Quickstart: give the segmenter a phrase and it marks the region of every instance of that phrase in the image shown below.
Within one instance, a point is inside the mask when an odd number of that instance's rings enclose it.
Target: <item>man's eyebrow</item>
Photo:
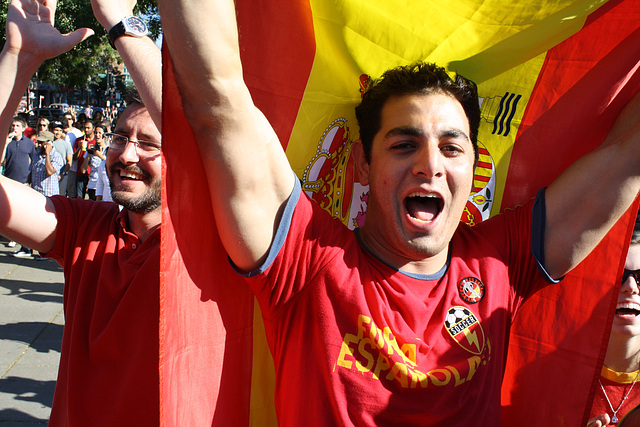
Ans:
[[[409,136],[420,137],[424,136],[424,132],[417,128],[410,126],[402,126],[391,129],[385,135],[385,139],[387,139],[396,136]]]
[[[409,126],[402,126],[391,129],[385,135],[385,139],[387,139],[396,136],[403,136],[424,137],[424,132],[420,129],[415,127]],[[445,128],[438,131],[438,138],[462,138],[470,140],[469,136],[465,132],[460,129],[456,128]]]
[[[449,128],[441,130],[438,134],[440,138],[461,138],[461,137],[470,141],[470,139],[468,135],[463,131],[457,128]]]

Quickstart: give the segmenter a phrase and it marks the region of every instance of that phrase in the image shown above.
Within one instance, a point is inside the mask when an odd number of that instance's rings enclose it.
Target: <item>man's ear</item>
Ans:
[[[366,159],[363,145],[360,139],[354,141],[352,148],[352,154],[354,158],[354,162],[358,175],[359,180],[362,185],[369,185],[369,164]]]

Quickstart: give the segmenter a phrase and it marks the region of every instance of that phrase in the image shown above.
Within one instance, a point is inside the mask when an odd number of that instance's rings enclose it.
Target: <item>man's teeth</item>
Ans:
[[[640,304],[634,303],[621,303],[616,306],[616,314],[621,315],[632,315],[637,316],[640,312]]]
[[[143,178],[138,174],[136,174],[129,172],[125,171],[121,171],[120,173],[120,177],[123,178],[135,179],[138,180]]]
[[[616,306],[616,309],[629,309],[636,310],[640,311],[640,304],[635,303],[631,303],[627,302],[628,303],[621,303]]]
[[[418,192],[412,192],[414,193],[410,193],[407,197],[415,197],[432,198],[438,198],[438,196],[434,194],[426,194]]]

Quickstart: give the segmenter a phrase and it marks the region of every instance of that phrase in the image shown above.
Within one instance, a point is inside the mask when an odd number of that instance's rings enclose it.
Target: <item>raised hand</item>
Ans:
[[[54,26],[54,21],[56,5],[56,0],[12,0],[9,6],[7,17],[6,30],[7,39],[4,50],[27,59],[32,59],[40,62],[64,53],[93,34],[93,30],[86,28],[79,29],[67,34],[61,34]]]

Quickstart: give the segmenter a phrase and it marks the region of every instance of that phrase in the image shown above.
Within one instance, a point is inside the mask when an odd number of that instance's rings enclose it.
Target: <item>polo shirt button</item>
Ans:
[[[137,249],[137,244],[133,243],[135,244],[132,244],[132,249],[135,249],[133,250]]]

